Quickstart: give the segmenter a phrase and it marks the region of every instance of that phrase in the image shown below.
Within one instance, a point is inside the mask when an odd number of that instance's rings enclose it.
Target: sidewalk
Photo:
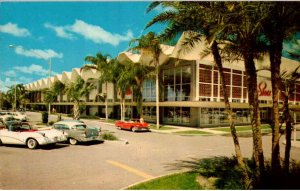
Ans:
[[[230,134],[230,132],[226,132],[222,131],[214,130],[210,128],[198,128],[186,127],[178,126],[166,125],[169,127],[174,128],[172,129],[163,130],[159,129],[151,129],[151,132],[166,134],[171,134],[180,132],[191,131],[195,131],[206,132],[215,135],[221,135]],[[300,141],[292,141],[292,147],[295,147],[300,148]],[[102,124],[111,125],[113,126],[114,125],[113,123],[103,122],[105,121],[100,121]],[[283,141],[283,144],[285,144],[285,141]],[[225,127],[219,127],[222,128],[227,128]]]
[[[205,132],[213,134],[227,134],[229,133],[225,132],[214,130],[210,128],[194,128],[190,127],[174,126],[169,125],[167,126],[175,129],[165,130],[151,129],[152,132],[163,133],[172,133],[188,131],[196,131]]]
[[[198,131],[205,132],[213,134],[228,134],[227,132],[217,131],[218,130],[213,130],[210,128],[196,128],[188,127],[176,126],[168,125],[166,126],[170,127],[174,129],[163,130],[159,129],[151,129],[152,132],[161,133],[170,134],[178,132],[191,131]],[[100,122],[107,125],[113,125],[115,124],[107,122],[101,121]]]

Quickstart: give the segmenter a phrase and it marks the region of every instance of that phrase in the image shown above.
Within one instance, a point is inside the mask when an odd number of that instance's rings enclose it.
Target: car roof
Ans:
[[[56,124],[63,124],[71,126],[78,125],[82,125],[82,124],[86,125],[84,123],[79,121],[73,120],[68,120],[64,121],[60,121],[53,124],[55,125]]]

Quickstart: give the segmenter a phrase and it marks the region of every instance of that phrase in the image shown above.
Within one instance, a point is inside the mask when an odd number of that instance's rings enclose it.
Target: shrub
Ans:
[[[47,124],[51,126],[54,124],[54,121],[51,121]]]
[[[42,115],[42,122],[46,124],[48,123],[48,112],[43,112]]]
[[[112,133],[106,132],[102,134],[102,138],[105,140],[118,140],[118,138],[114,135]]]

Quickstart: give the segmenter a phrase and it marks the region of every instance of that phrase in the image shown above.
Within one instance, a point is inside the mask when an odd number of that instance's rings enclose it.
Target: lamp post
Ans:
[[[15,81],[14,79],[15,83],[15,93],[14,91],[15,95],[15,101],[14,106],[15,104],[14,108],[14,111],[16,111],[17,107],[17,90],[16,77],[16,73],[15,76]]]
[[[52,64],[51,61],[51,57],[49,57],[48,62],[49,66],[49,70],[48,85],[50,91],[51,85],[50,86],[51,79],[51,68]],[[45,57],[35,52],[31,52],[36,55],[40,58],[46,59],[45,58]],[[51,113],[51,103],[49,103],[48,108],[48,112],[50,116]],[[14,48],[18,46],[16,46],[11,44],[10,46],[9,44],[9,48]]]

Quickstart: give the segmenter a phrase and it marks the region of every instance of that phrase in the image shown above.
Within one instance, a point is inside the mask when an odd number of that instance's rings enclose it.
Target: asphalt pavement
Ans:
[[[102,143],[81,144],[79,145],[59,144],[51,147],[44,147],[34,150],[27,149],[25,146],[0,146],[0,189],[27,189],[50,190],[61,189],[65,190],[74,189],[78,190],[97,189],[112,190],[121,189],[136,183],[179,171],[176,167],[184,161],[190,161],[208,157],[221,156],[234,156],[234,148],[231,136],[223,136],[219,134],[214,134],[207,136],[184,136],[173,133],[176,131],[189,130],[189,128],[178,128],[171,130],[152,130],[152,132],[145,132],[134,133],[130,131],[118,130],[112,124],[100,122],[99,120],[83,120],[90,126],[101,126],[102,130],[110,132],[119,138],[121,141],[106,141]],[[252,153],[252,137],[247,138],[241,137],[240,139],[241,149],[244,157],[251,157]],[[271,155],[271,143],[272,137],[268,135],[263,137],[264,156],[269,159]],[[291,158],[300,161],[300,148],[292,148],[291,153]],[[41,114],[28,112],[29,116],[34,124],[41,120]],[[57,121],[57,115],[50,115],[49,121]],[[281,154],[283,155],[284,145],[280,143],[281,147]]]

